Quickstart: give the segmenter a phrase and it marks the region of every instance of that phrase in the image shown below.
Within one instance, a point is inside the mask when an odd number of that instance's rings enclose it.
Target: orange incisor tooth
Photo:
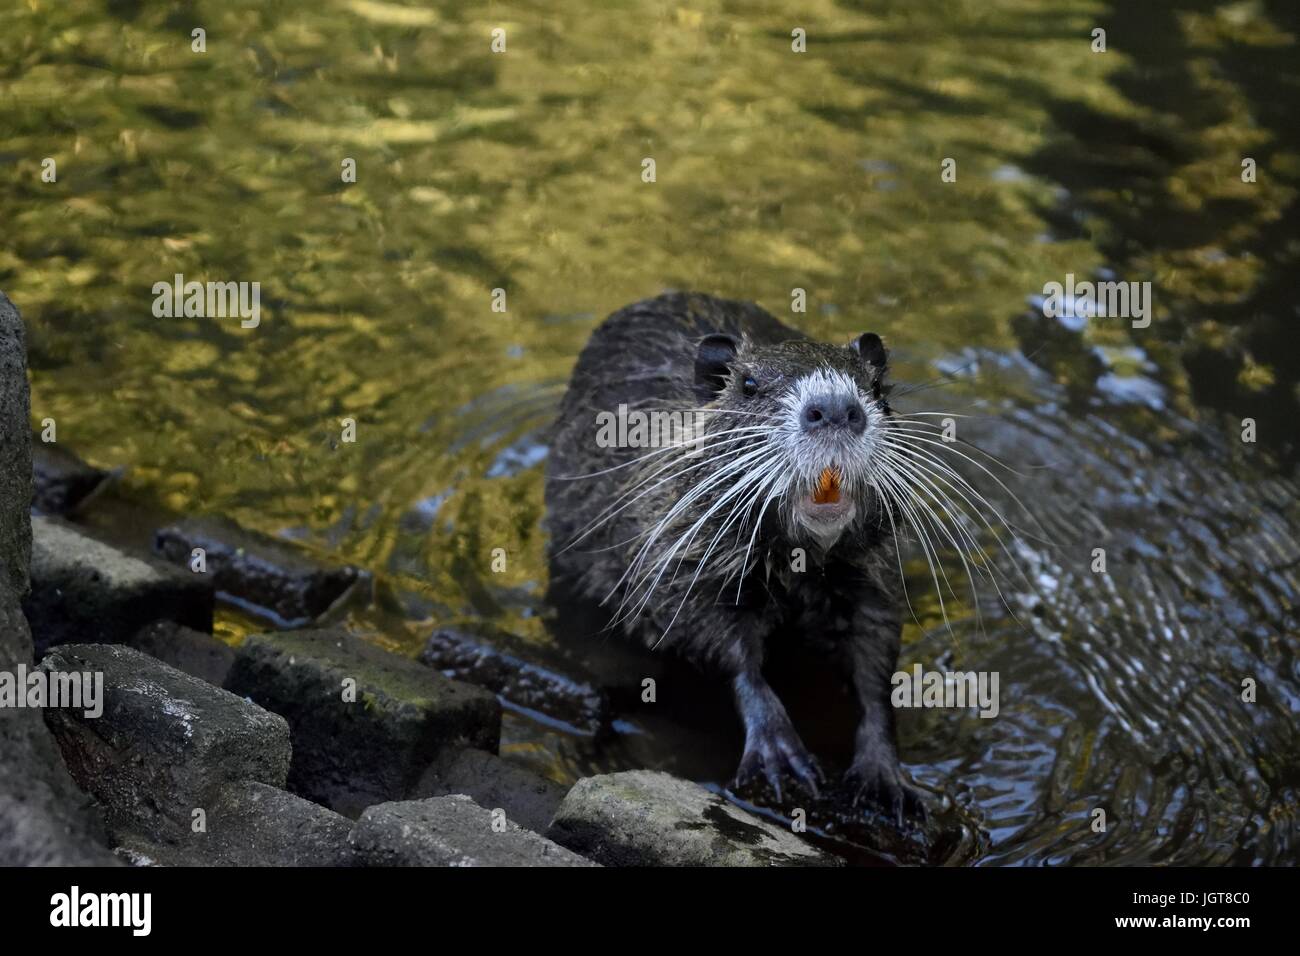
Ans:
[[[838,469],[829,467],[822,470],[812,496],[814,504],[834,504],[839,502],[840,496],[841,475]]]

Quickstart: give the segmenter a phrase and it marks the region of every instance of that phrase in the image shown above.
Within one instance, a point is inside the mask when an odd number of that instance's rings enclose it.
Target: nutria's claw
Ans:
[[[825,782],[825,777],[816,760],[806,749],[791,726],[779,729],[759,731],[748,740],[736,774],[735,782],[737,787],[745,786],[761,773],[773,790],[778,801],[782,800],[781,777],[789,777],[807,789],[813,796],[817,796],[819,785]]]
[[[924,823],[928,818],[928,810],[925,798],[925,792],[908,781],[895,761],[861,759],[854,762],[844,777],[852,790],[854,807],[870,803],[891,815],[901,828],[908,819]]]

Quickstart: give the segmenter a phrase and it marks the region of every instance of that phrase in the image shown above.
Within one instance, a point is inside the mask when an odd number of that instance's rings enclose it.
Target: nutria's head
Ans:
[[[710,411],[708,431],[715,434],[737,429],[730,455],[746,454],[751,468],[764,470],[768,478],[760,484],[791,541],[812,540],[825,549],[835,544],[849,528],[877,513],[879,471],[878,450],[890,411],[884,379],[888,354],[879,336],[868,331],[842,347],[801,339],[764,346],[720,334],[706,336],[698,345],[694,374],[699,397]]]

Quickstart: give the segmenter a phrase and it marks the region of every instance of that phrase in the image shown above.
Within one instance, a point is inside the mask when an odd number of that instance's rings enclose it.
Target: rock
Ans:
[[[205,832],[194,832],[193,826],[173,843],[154,841],[135,834],[122,834],[116,853],[135,865],[190,866],[351,866],[356,858],[348,839],[354,824],[343,816],[297,796],[254,780],[228,784],[205,811]]]
[[[37,865],[114,865],[117,861],[105,847],[107,837],[100,817],[73,783],[39,710],[26,708],[0,707],[0,866]],[[32,639],[19,602],[27,590],[31,546],[30,513],[32,472],[30,419],[24,329],[17,311],[4,294],[0,292],[0,672],[11,676],[33,663]]]
[[[890,812],[869,802],[855,806],[853,787],[844,783],[823,786],[816,797],[786,790],[782,800],[761,777],[729,792],[739,802],[788,819],[796,805],[803,811],[808,832],[819,837],[819,845],[838,856],[862,865],[950,866],[971,863],[987,851],[987,840],[977,819],[955,801],[932,792],[925,816],[908,818],[901,825]],[[830,780],[841,778],[840,770],[832,764],[822,764]]]
[[[33,489],[31,507],[45,515],[67,515],[77,510],[84,500],[100,488],[107,477],[107,473],[87,464],[74,454],[53,443],[38,442],[33,445]]]
[[[156,531],[154,547],[166,560],[190,567],[194,548],[204,549],[207,573],[219,594],[278,627],[300,627],[315,620],[348,595],[359,582],[368,581],[368,575],[354,567],[326,567],[285,543],[243,529],[228,520],[216,518],[190,518]]]
[[[709,866],[838,865],[838,860],[803,841],[794,833],[745,812],[698,785],[661,772],[639,770],[585,778],[577,782],[561,804],[547,835],[558,843],[606,865]]]
[[[495,829],[493,812],[477,805],[467,796],[459,795],[412,801],[386,803],[368,808],[361,816],[351,836],[352,844],[363,864],[373,866],[593,866],[591,862],[534,833],[507,822],[502,829]]]
[[[0,866],[102,866],[116,863],[106,848],[108,838],[101,816],[74,784],[39,709],[0,707]],[[17,676],[19,667],[29,666],[31,642],[17,599],[10,593],[8,583],[0,580],[0,674]]]
[[[183,672],[219,687],[224,684],[235,658],[234,648],[209,634],[202,633],[171,621],[160,621],[146,626],[131,637],[126,644]]]
[[[102,676],[102,716],[88,716],[80,709],[46,708],[46,718],[75,781],[108,808],[110,830],[136,832],[155,840],[174,841],[189,831],[194,809],[212,810],[221,790],[232,782],[255,781],[277,787],[284,786],[290,763],[289,729],[284,719],[133,649],[116,645],[67,645],[52,650],[40,664],[46,673],[74,672]]]
[[[473,748],[448,751],[431,765],[408,796],[412,798],[421,798],[457,794],[467,795],[482,807],[503,809],[509,820],[537,833],[544,833],[569,788],[520,767],[515,766],[493,754]]]
[[[54,517],[33,517],[32,588],[23,605],[35,639],[37,652],[61,643],[123,643],[148,623],[165,618],[206,632],[212,629],[213,595],[210,583],[199,575],[178,570],[151,557],[133,555],[91,537],[80,530]]]
[[[0,784],[0,867],[37,866],[113,866],[121,864],[104,846],[107,839],[101,823],[96,822],[82,796],[79,807],[74,797],[76,788],[29,774],[20,778],[23,792],[8,784]],[[0,771],[9,772],[16,763],[11,754],[9,759],[0,762]],[[0,729],[0,744],[9,745],[6,735],[11,731]],[[47,767],[42,756],[40,766]],[[11,720],[5,716],[0,723]],[[57,751],[53,759],[57,763]]]
[[[501,711],[496,698],[486,691],[444,678],[409,659],[392,654],[337,628],[251,635],[239,649],[225,686],[287,717],[293,732],[293,762],[289,778],[291,790],[352,817],[371,804],[403,798],[444,748],[468,745],[495,752],[499,743]]]
[[[580,663],[569,658],[560,650],[532,645],[511,634],[481,626],[437,629],[430,637],[420,657],[422,662],[449,677],[473,683],[491,690],[513,705],[557,720],[582,733],[596,733],[609,722],[609,708],[605,695],[583,670]]]
[[[29,516],[32,476],[29,393],[27,380],[24,325],[16,309],[4,294],[0,291],[0,579],[15,597],[21,598],[28,588],[31,530]]]
[[[215,855],[234,865],[317,866],[350,866],[356,857],[348,839],[354,824],[343,816],[300,797],[255,781],[227,786],[217,803],[215,812],[209,819],[209,838],[216,842]]]

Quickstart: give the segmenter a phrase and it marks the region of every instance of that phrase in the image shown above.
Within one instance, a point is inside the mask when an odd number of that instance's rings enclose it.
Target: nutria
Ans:
[[[902,775],[897,756],[890,690],[900,648],[900,570],[893,540],[896,516],[887,468],[893,422],[885,380],[887,353],[880,337],[868,331],[842,346],[812,341],[753,304],[679,292],[636,303],[611,315],[595,330],[576,363],[553,436],[545,483],[553,583],[580,597],[609,604],[614,626],[651,647],[667,648],[729,681],[744,728],[744,752],[735,778],[743,785],[761,773],[779,794],[783,777],[816,791],[825,778],[762,672],[768,641],[793,638],[835,655],[846,665],[862,714],[846,779],[856,800],[872,800],[899,816],[922,812],[921,792]],[[668,414],[675,427],[661,429],[657,447],[643,447],[652,430],[641,427],[650,413]],[[611,415],[636,416],[642,421],[609,430]]]

